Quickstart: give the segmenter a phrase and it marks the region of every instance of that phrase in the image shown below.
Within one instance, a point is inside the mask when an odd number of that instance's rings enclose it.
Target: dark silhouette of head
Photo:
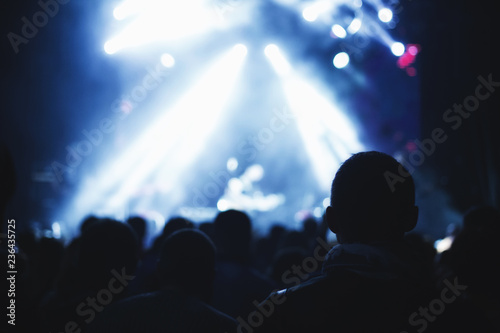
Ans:
[[[379,241],[392,241],[402,239],[405,232],[411,231],[416,225],[418,214],[418,209],[415,205],[415,188],[412,176],[408,172],[397,160],[386,154],[374,151],[356,153],[345,161],[338,170],[332,183],[331,196],[331,204],[326,211],[326,219],[329,227],[337,236],[339,243],[351,243],[356,242],[367,243]],[[394,183],[392,177],[398,175],[398,181]]]
[[[132,216],[127,219],[126,223],[131,226],[131,227],[136,233],[141,244],[142,244],[143,241],[146,234],[146,228],[147,224],[145,219],[139,216]]]
[[[161,248],[160,257],[158,263],[158,270],[162,286],[165,288],[174,287],[179,288],[184,292],[194,296],[208,303],[212,297],[215,268],[215,247],[211,240],[201,231],[194,229],[184,229],[175,232],[166,238]]]
[[[90,216],[85,217],[82,222],[80,226],[80,234],[82,234],[92,225],[100,221],[101,220],[97,217],[93,215],[88,215]]]
[[[252,235],[252,228],[250,219],[246,213],[236,210],[227,210],[229,211],[220,212],[216,217],[214,221],[214,241],[217,247],[218,253],[222,259],[245,263],[249,260],[250,250],[250,246]]]
[[[159,252],[162,245],[166,238],[175,232],[179,230],[186,229],[193,229],[194,225],[192,221],[183,217],[177,216],[175,217],[171,217],[166,223],[161,234],[156,238],[154,242],[153,247],[154,252]]]
[[[194,225],[192,221],[183,217],[171,217],[167,222],[164,227],[162,235],[165,237],[167,237],[173,233],[179,230],[184,229],[190,229],[194,228]]]
[[[115,270],[119,273],[124,269],[128,274],[132,274],[135,270],[138,259],[138,242],[137,237],[132,229],[127,224],[114,220],[105,218],[94,223],[87,228],[80,238],[78,253],[77,265],[79,272],[83,278],[84,287],[95,290],[96,289],[105,287],[112,276],[112,271]]]

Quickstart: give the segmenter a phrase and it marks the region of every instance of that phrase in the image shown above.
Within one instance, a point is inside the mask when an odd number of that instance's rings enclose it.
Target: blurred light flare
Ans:
[[[347,66],[349,62],[350,59],[348,54],[345,52],[341,52],[337,54],[336,54],[333,60],[333,64],[336,68],[341,69]]]
[[[334,34],[336,36],[340,38],[345,38],[347,34],[345,29],[341,26],[337,24],[336,24],[332,26],[332,31]]]
[[[391,21],[393,17],[393,15],[392,11],[388,8],[383,8],[378,11],[378,17],[382,22],[387,23]]]
[[[302,15],[305,20],[309,22],[313,22],[317,20],[320,15],[331,10],[333,6],[332,5],[331,1],[320,0],[306,6],[302,11]]]
[[[350,157],[350,154],[364,150],[363,145],[359,142],[355,128],[345,114],[326,98],[307,80],[290,71],[286,73],[281,73],[272,60],[278,58],[287,61],[278,48],[273,47],[270,55],[266,54],[281,78],[286,99],[291,109],[296,116],[297,125],[305,146],[319,186],[324,191],[328,191],[332,175],[332,170],[336,170],[342,161]]]
[[[235,171],[238,167],[239,164],[237,159],[233,157],[229,158],[226,164],[227,170],[231,172]]]
[[[391,46],[391,52],[396,56],[402,56],[405,52],[405,45],[400,42],[394,42]]]
[[[193,162],[200,152],[204,143],[215,127],[234,86],[247,51],[244,45],[238,43],[233,49],[216,61],[190,90],[171,108],[167,110],[157,119],[137,138],[125,152],[113,159],[111,163],[105,165],[92,180],[83,184],[76,197],[72,208],[84,214],[90,211],[102,210],[111,211],[122,208],[130,198],[160,164],[169,162],[169,180],[172,186],[180,182],[179,176],[187,166]]]
[[[175,58],[171,55],[166,53],[161,56],[161,61],[162,65],[168,68],[170,68],[174,66],[175,64]]]
[[[118,34],[106,42],[104,46],[105,53],[112,54],[126,48],[137,47],[142,45],[160,41],[167,41],[178,40],[185,37],[209,32],[222,27],[223,24],[217,16],[216,11],[210,6],[208,2],[203,0],[179,1],[168,1],[150,0],[145,1],[131,0],[124,2],[115,8],[113,12],[114,17],[118,20],[123,20],[130,17],[132,21]]]
[[[349,34],[354,34],[358,32],[360,30],[362,23],[361,19],[357,18],[354,18],[351,22],[347,28],[347,32],[351,33]]]

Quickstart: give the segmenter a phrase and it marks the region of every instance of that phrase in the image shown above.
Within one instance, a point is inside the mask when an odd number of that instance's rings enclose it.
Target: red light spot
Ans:
[[[417,148],[416,144],[414,143],[416,142],[410,141],[406,143],[405,148],[410,152],[412,152],[416,150]]]
[[[407,66],[406,71],[408,75],[413,77],[416,76],[417,72],[415,68],[413,67],[408,67]]]
[[[412,45],[408,47],[408,53],[414,56],[417,55],[417,54],[419,51],[418,47],[414,45]]]

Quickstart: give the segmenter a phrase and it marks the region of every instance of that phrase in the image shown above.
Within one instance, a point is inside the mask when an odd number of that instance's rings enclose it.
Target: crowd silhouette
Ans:
[[[414,179],[407,172],[403,180],[389,186],[386,173],[400,174],[404,168],[392,156],[372,151],[355,154],[343,163],[333,179],[330,203],[322,219],[305,218],[299,230],[290,230],[283,221],[277,221],[264,236],[255,236],[251,218],[246,212],[235,210],[221,211],[213,220],[198,224],[182,216],[171,216],[160,235],[148,235],[148,219],[132,215],[124,221],[91,215],[80,222],[80,234],[65,245],[55,238],[37,237],[30,231],[18,234],[16,296],[17,330],[21,332],[338,332],[500,332],[500,293],[497,286],[500,262],[500,251],[496,241],[500,231],[500,214],[498,209],[490,206],[472,207],[463,217],[463,225],[457,230],[450,248],[443,252],[437,252],[432,242],[414,231],[418,218]],[[12,165],[7,151],[2,148],[0,208],[4,209],[15,188]],[[155,240],[148,246],[145,241],[147,235]],[[6,257],[8,252],[2,241],[2,255]],[[2,332],[13,328],[4,322]],[[327,237],[330,229],[336,237]]]

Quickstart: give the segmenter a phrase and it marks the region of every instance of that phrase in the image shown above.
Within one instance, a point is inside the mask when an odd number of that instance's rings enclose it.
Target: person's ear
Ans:
[[[418,216],[419,210],[418,206],[414,206],[409,209],[409,210],[407,214],[403,217],[401,223],[402,223],[401,227],[403,232],[408,232],[414,229],[416,226],[418,220]]]
[[[326,209],[326,222],[329,228],[333,233],[337,234],[339,230],[338,221],[338,219],[335,208],[331,207],[333,206],[328,206]]]

